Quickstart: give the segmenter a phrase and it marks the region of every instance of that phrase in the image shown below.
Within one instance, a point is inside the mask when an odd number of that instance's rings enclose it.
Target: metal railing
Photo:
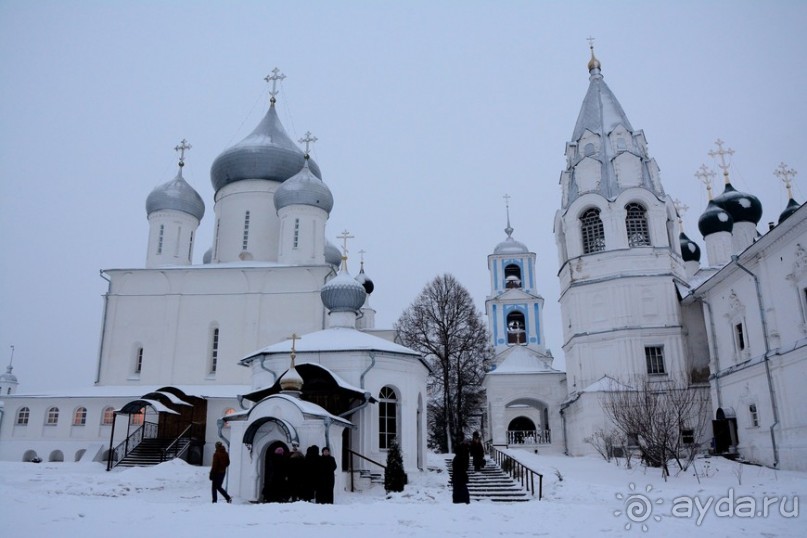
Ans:
[[[535,478],[537,475],[538,481],[538,499],[542,500],[542,493],[543,475],[540,473],[522,464],[517,460],[504,453],[491,444],[488,444],[488,453],[505,473],[506,472],[515,480],[520,481],[521,485],[535,497]]]
[[[166,462],[169,458],[170,453],[170,459],[180,458],[186,453],[190,446],[190,438],[189,433],[194,424],[189,424],[168,446],[162,449],[161,462]],[[180,443],[183,439],[187,439],[188,442]]]
[[[349,455],[349,469],[351,484],[351,492],[355,492],[354,480],[354,476],[356,471],[353,466],[353,457],[354,455],[385,470],[386,470],[386,466],[348,448],[346,450]]]
[[[508,430],[506,433],[508,445],[534,445],[551,444],[551,432],[548,430]]]
[[[140,426],[125,439],[110,451],[107,464],[107,470],[109,470],[118,464],[146,438],[156,438],[158,431],[158,423],[146,422]]]

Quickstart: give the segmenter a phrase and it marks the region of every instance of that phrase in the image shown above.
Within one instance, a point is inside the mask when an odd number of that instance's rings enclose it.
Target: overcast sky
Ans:
[[[719,136],[734,150],[731,175],[734,186],[757,195],[765,207],[760,232],[786,207],[785,188],[772,172],[782,160],[796,170],[796,200],[805,201],[807,107],[804,102],[807,62],[802,34],[807,22],[806,2],[540,2],[534,1],[256,2],[29,2],[0,0],[0,366],[5,367],[15,345],[14,370],[23,391],[91,384],[97,357],[105,283],[98,269],[144,267],[148,227],[144,205],[150,190],[176,175],[176,145],[184,137],[192,144],[183,175],[203,198],[208,209],[197,234],[195,264],[212,242],[213,203],[209,172],[214,157],[252,132],[269,105],[265,76],[276,66],[287,76],[278,97],[278,114],[293,140],[309,130],[320,139],[312,151],[336,200],[326,232],[332,241],[344,228],[352,232],[350,270],[358,272],[357,251],[365,249],[366,271],[377,286],[370,303],[378,310],[377,326],[390,326],[435,275],[450,271],[472,293],[481,311],[490,288],[487,257],[505,236],[505,194],[509,194],[514,237],[537,253],[539,290],[545,299],[545,337],[556,358],[563,357],[558,300],[558,259],[552,223],[560,202],[559,175],[564,166],[564,152],[588,86],[588,37],[593,35],[603,74],[635,129],[643,129],[667,192],[687,205],[685,229],[704,249],[696,221],[706,204],[705,188],[693,175],[702,162],[717,170],[707,154]]]

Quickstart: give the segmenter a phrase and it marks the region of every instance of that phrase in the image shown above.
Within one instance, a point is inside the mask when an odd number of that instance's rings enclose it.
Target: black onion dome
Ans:
[[[686,262],[692,261],[699,262],[700,260],[701,254],[699,246],[684,233],[682,232],[679,237],[680,246],[683,260]]]
[[[366,292],[363,286],[354,279],[345,271],[340,271],[340,273],[324,285],[321,290],[321,299],[325,307],[331,312],[359,312],[366,299]]]
[[[193,216],[198,220],[201,220],[205,212],[205,205],[200,195],[182,178],[181,167],[175,178],[155,188],[148,196],[146,202],[146,211],[148,216],[153,212],[163,210],[174,210],[183,212]]]
[[[780,215],[778,222],[780,224],[786,219],[799,209],[800,205],[792,198],[790,198],[786,207],[784,211]]]
[[[282,182],[298,173],[304,165],[304,153],[289,137],[282,125],[272,104],[265,116],[251,134],[235,145],[221,153],[214,161],[211,170],[211,182],[216,192],[227,185],[241,180],[254,179],[272,180]],[[320,170],[316,163],[311,160],[310,167],[313,174],[321,178]]]
[[[333,197],[331,191],[323,181],[313,174],[306,159],[302,169],[296,174],[281,185],[274,194],[274,203],[277,211],[292,205],[306,205],[322,209],[330,214],[333,207]]]
[[[735,222],[752,222],[756,224],[761,220],[762,214],[762,205],[758,198],[753,195],[737,191],[730,183],[726,183],[724,192],[718,196],[714,198],[714,202],[729,213]]]
[[[720,207],[712,199],[703,213],[699,218],[698,225],[701,234],[705,237],[717,232],[731,232],[733,229],[733,219],[731,215]]]
[[[372,280],[366,275],[363,268],[362,268],[359,273],[356,277],[355,280],[362,285],[367,295],[371,295],[374,290],[374,284]]]

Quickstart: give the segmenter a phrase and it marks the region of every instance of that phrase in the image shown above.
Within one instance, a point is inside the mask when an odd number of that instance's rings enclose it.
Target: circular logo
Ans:
[[[661,522],[661,516],[653,514],[654,505],[659,505],[663,503],[663,499],[659,498],[652,500],[648,495],[652,490],[652,485],[647,485],[644,493],[636,492],[636,487],[634,483],[629,483],[630,492],[626,494],[620,493],[615,494],[615,497],[623,503],[623,509],[614,511],[614,516],[619,517],[624,514],[628,521],[624,526],[625,530],[630,530],[634,523],[641,524],[642,531],[647,532],[649,528],[646,523],[651,517],[657,522]]]

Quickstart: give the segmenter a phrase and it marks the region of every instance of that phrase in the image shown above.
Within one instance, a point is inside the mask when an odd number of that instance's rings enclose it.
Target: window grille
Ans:
[[[626,226],[628,242],[630,247],[646,246],[650,246],[649,234],[645,208],[636,203],[631,203],[626,206],[627,215],[626,216]]]
[[[645,352],[647,367],[647,374],[665,374],[663,351],[663,346],[645,346]]]
[[[602,222],[600,218],[600,210],[593,208],[586,211],[580,218],[582,235],[583,247],[584,254],[588,254],[605,250],[605,245],[604,230]]]

